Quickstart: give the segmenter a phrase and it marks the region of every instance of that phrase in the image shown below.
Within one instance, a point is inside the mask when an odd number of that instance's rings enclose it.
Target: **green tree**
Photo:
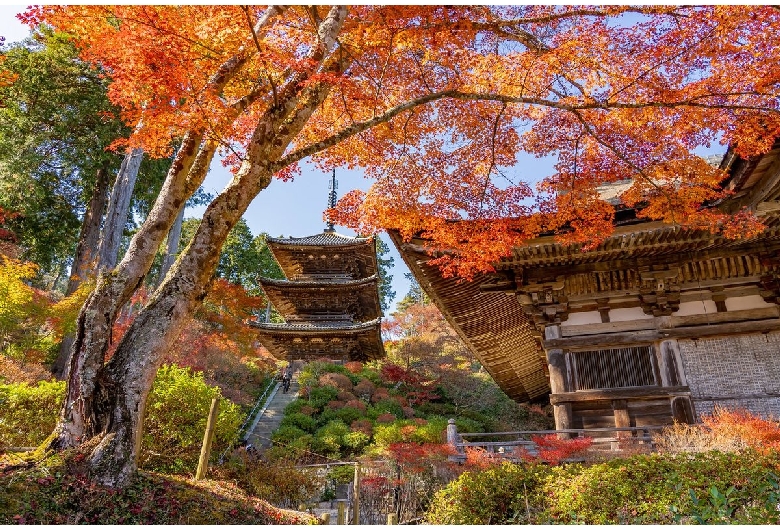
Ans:
[[[120,158],[106,148],[116,139],[129,134],[129,130],[118,118],[118,109],[110,103],[106,95],[107,82],[99,69],[78,60],[77,50],[62,34],[45,32],[4,50],[3,67],[14,76],[14,82],[0,87],[0,177],[0,207],[21,213],[9,223],[18,236],[24,258],[38,264],[43,272],[55,276],[60,276],[73,256],[82,221],[93,193],[105,194],[109,184],[109,176],[118,169]],[[102,211],[96,213],[98,230]]]
[[[389,309],[391,300],[395,297],[396,293],[392,289],[392,281],[393,277],[390,273],[394,263],[394,258],[388,255],[390,250],[387,244],[377,236],[375,239],[376,243],[377,263],[379,282],[379,292],[381,308],[385,313]]]

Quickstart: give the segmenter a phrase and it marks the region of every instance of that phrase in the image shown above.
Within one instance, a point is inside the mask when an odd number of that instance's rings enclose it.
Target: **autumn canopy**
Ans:
[[[672,222],[729,231],[735,222],[701,210],[700,204],[717,199],[722,175],[690,152],[696,147],[716,142],[735,145],[743,156],[766,150],[778,130],[778,66],[772,26],[780,14],[775,8],[700,7],[586,8],[564,7],[350,7],[339,31],[333,34],[338,51],[327,66],[311,73],[323,35],[315,29],[328,10],[291,7],[254,33],[252,29],[265,14],[260,7],[218,6],[92,6],[56,9],[41,18],[74,35],[87,59],[103,64],[112,77],[111,95],[131,124],[144,123],[130,142],[160,155],[170,151],[171,142],[193,128],[203,130],[220,142],[237,168],[260,115],[285,102],[294,76],[299,87],[325,83],[330,90],[287,150],[272,162],[274,172],[283,179],[293,174],[297,160],[311,154],[324,165],[361,166],[376,181],[369,194],[351,193],[339,204],[340,222],[364,229],[399,228],[404,235],[422,231],[442,249],[457,249],[465,273],[489,264],[513,245],[541,232],[567,227],[566,240],[589,241],[610,231],[611,208],[596,197],[596,185],[633,178],[622,200],[629,205],[644,201],[644,215]],[[515,165],[518,152],[558,157],[554,175],[533,175]],[[220,90],[214,89],[212,77],[236,53],[246,59]],[[741,216],[739,231],[759,228]],[[537,190],[528,184],[546,176]]]
[[[592,242],[612,231],[613,206],[599,199],[598,185],[631,180],[621,202],[642,207],[641,215],[682,225],[704,227],[730,235],[755,234],[762,227],[748,210],[729,217],[701,207],[720,198],[723,173],[692,153],[695,148],[718,143],[732,145],[742,157],[766,151],[780,131],[780,73],[776,34],[780,13],[775,7],[713,6],[696,7],[408,6],[291,6],[69,6],[31,9],[26,17],[31,24],[45,23],[72,36],[84,59],[100,65],[111,81],[109,96],[135,131],[126,143],[156,157],[174,155],[170,171],[155,205],[113,274],[101,276],[82,312],[69,370],[68,398],[52,447],[68,447],[96,434],[105,436],[91,458],[98,477],[106,483],[121,483],[134,468],[133,436],[139,410],[164,350],[203,297],[228,232],[271,178],[295,178],[298,163],[309,156],[324,167],[361,167],[374,182],[368,193],[346,193],[334,213],[337,222],[366,232],[397,228],[405,238],[420,233],[448,255],[440,263],[448,272],[466,275],[487,268],[513,247],[541,233],[556,231],[567,242]],[[200,185],[215,154],[221,151],[235,178],[209,206],[193,239],[121,341],[113,358],[104,364],[113,319],[151,266],[152,258],[185,201]],[[552,175],[529,174],[517,158],[522,153],[557,158]]]

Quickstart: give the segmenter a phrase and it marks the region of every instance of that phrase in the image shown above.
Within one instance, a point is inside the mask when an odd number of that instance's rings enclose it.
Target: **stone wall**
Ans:
[[[780,418],[780,331],[766,334],[754,334],[721,338],[694,340],[682,340],[678,342],[685,376],[689,385],[697,415],[712,413],[715,404],[731,408],[745,408],[762,416]]]

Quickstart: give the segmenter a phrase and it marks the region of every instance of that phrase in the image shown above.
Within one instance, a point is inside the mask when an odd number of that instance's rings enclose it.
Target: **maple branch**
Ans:
[[[491,138],[491,162],[486,175],[485,182],[480,200],[479,211],[481,211],[483,206],[490,180],[490,176],[493,169],[496,165],[495,161],[496,157],[495,153],[496,139],[500,118],[507,107],[507,103],[503,103],[493,123]]]
[[[406,102],[390,109],[380,115],[365,121],[356,123],[325,139],[290,153],[274,164],[276,171],[339,143],[344,140],[371,128],[379,124],[384,123],[403,112],[428,103],[454,95],[456,91],[448,90],[425,95]]]
[[[780,109],[766,106],[727,104],[715,104],[697,103],[696,100],[711,98],[745,95],[752,95],[759,96],[759,93],[740,93],[704,94],[683,100],[673,101],[649,101],[632,103],[610,102],[599,102],[595,101],[578,104],[568,104],[536,97],[513,96],[491,93],[481,93],[463,92],[454,90],[449,92],[448,96],[454,99],[478,101],[494,101],[542,106],[566,111],[577,110],[641,109],[650,107],[669,108],[692,107],[725,110],[758,110],[768,112],[780,112]]]

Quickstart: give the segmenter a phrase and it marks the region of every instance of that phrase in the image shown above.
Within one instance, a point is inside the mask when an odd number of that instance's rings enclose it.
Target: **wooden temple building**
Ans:
[[[746,206],[759,214],[768,229],[753,239],[730,240],[709,233],[636,218],[636,212],[619,204],[620,186],[604,187],[602,195],[616,206],[616,231],[592,251],[558,244],[553,236],[540,237],[514,249],[512,255],[495,264],[495,273],[481,275],[466,283],[444,277],[430,264],[425,241],[418,238],[405,243],[396,232],[390,235],[409,268],[458,334],[506,393],[517,401],[549,401],[553,404],[557,428],[636,427],[695,421],[698,414],[711,412],[715,405],[747,409],[765,416],[780,416],[780,141],[767,154],[745,161],[728,152],[720,165],[729,172],[724,187],[734,193],[714,207],[733,213]]]
[[[277,359],[290,361],[301,360],[367,361],[385,356],[380,333],[381,310],[378,288],[379,281],[374,237],[351,237],[337,234],[331,222],[322,233],[300,238],[267,238],[267,244],[285,275],[285,280],[259,278],[260,284],[273,305],[282,316],[286,323],[255,322],[260,341]],[[335,178],[334,174],[330,202],[335,202]]]

